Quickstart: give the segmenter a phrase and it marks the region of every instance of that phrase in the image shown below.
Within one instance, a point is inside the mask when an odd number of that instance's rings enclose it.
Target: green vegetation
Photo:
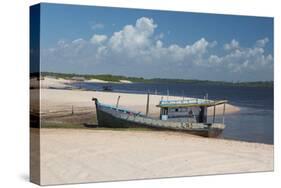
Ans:
[[[246,87],[273,87],[273,81],[264,81],[246,82],[233,82],[219,81],[201,80],[194,80],[176,79],[170,79],[154,78],[156,79],[151,79],[151,81],[161,83],[188,83],[195,84],[220,85],[229,86]]]
[[[228,86],[247,87],[273,87],[273,81],[265,81],[245,82],[236,82],[216,81],[204,80],[184,79],[169,79],[157,78],[147,79],[140,77],[128,77],[119,75],[103,74],[98,75],[82,74],[57,73],[51,72],[43,72],[42,71],[41,76],[51,76],[57,78],[71,79],[74,77],[82,77],[87,80],[93,79],[97,79],[112,82],[120,82],[120,80],[128,80],[132,82],[147,83],[183,83],[211,85],[221,85]]]
[[[43,72],[42,71],[41,76],[49,76],[57,78],[71,79],[74,77],[82,77],[86,79],[87,80],[93,79],[97,79],[105,81],[114,82],[120,82],[120,80],[128,80],[134,82],[143,82],[147,81],[143,78],[141,77],[129,77],[117,75],[105,74],[96,75],[82,74],[78,74],[60,73],[47,72]]]

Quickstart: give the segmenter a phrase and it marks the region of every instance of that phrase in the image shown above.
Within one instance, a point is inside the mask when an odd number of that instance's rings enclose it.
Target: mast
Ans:
[[[118,96],[116,105],[116,109],[118,109],[119,104],[120,96]]]
[[[213,123],[215,123],[216,109],[216,105],[214,105],[213,114]]]
[[[146,110],[146,116],[148,116],[149,110],[149,99],[150,95],[148,91],[147,95],[147,99]]]
[[[222,119],[223,117],[222,122],[224,125],[224,120],[225,120],[224,116],[225,114],[225,110],[226,104],[224,102],[223,111],[223,115]]]

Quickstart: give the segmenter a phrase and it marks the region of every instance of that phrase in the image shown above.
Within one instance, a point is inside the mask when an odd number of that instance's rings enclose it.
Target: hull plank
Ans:
[[[162,129],[180,131],[188,132],[189,133],[207,137],[218,137],[224,129],[224,125],[218,123],[208,124],[198,123],[180,122],[165,120],[156,119],[128,111],[118,109],[100,104],[96,99],[96,108],[98,124],[99,127],[122,128],[145,128]]]

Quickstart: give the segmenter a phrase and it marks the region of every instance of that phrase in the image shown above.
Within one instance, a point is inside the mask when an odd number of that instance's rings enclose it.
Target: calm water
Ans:
[[[168,90],[170,95],[203,98],[208,92],[209,99],[224,99],[229,100],[229,103],[241,107],[241,112],[234,114],[226,115],[225,120],[226,127],[223,133],[222,137],[229,139],[242,140],[246,141],[273,144],[273,88],[260,88],[242,87],[220,86],[214,86],[203,84],[196,84],[176,83],[172,84],[156,83],[150,84],[144,83],[122,84],[88,83],[77,83],[76,86],[91,90],[102,90],[102,86],[110,85],[114,91],[118,92],[135,93],[146,93],[148,91],[162,95],[166,95]]]

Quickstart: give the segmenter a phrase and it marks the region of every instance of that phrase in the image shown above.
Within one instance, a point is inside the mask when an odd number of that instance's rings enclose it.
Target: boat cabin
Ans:
[[[213,123],[215,120],[215,113],[216,105],[223,104],[224,104],[223,112],[223,116],[225,111],[225,106],[226,100],[217,101],[205,99],[186,99],[184,100],[161,100],[157,107],[160,107],[160,119],[162,120],[166,120],[174,118],[187,118],[188,122],[207,123],[207,108],[210,107],[214,107],[213,114]]]

